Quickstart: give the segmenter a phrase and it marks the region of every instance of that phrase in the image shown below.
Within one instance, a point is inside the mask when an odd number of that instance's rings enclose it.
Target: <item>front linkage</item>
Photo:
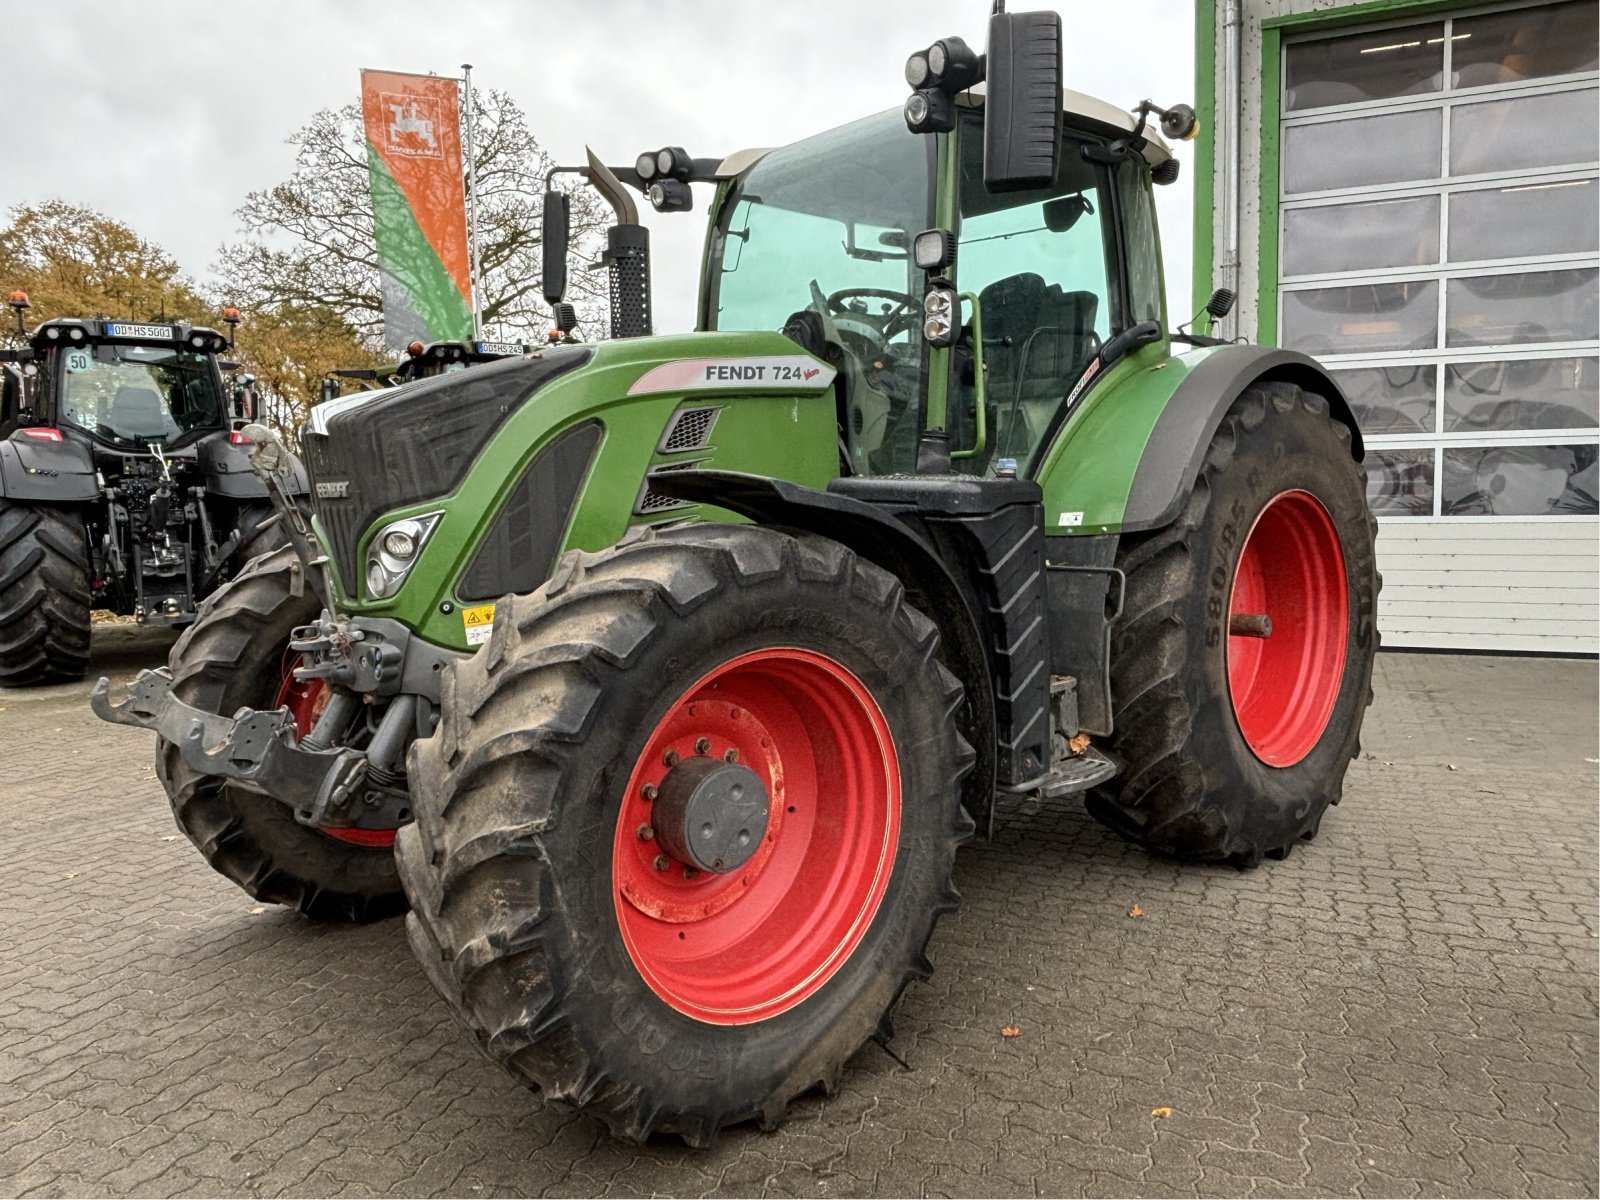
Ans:
[[[170,669],[143,670],[121,702],[111,700],[109,679],[99,678],[91,693],[91,707],[102,720],[150,730],[177,749],[185,764],[199,775],[220,779],[286,805],[300,824],[321,830],[352,829],[393,831],[410,819],[410,801],[399,766],[411,737],[429,735],[437,723],[441,667],[466,655],[429,644],[397,621],[336,614],[323,556],[313,531],[286,489],[288,456],[275,434],[260,425],[250,427],[257,446],[250,465],[264,481],[297,556],[289,589],[297,596],[309,585],[324,606],[316,622],[295,628],[288,643],[289,666],[279,700],[288,695],[290,680],[309,689],[315,701],[302,713],[283,702],[268,711],[241,707],[231,718],[190,705],[174,693]],[[364,707],[375,712],[382,707],[364,747],[339,744]]]

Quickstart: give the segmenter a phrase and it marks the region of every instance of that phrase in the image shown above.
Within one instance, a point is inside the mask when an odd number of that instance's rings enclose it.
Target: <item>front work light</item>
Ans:
[[[934,42],[925,53],[929,83],[951,94],[965,90],[983,78],[983,61],[960,37],[950,37]]]
[[[936,88],[924,88],[914,92],[906,101],[903,112],[908,129],[914,133],[941,133],[953,131],[956,123],[956,107],[954,97]]]
[[[649,185],[647,194],[654,208],[659,212],[682,212],[691,210],[693,205],[693,197],[690,185],[676,178],[660,178]]]
[[[913,241],[913,260],[919,269],[930,272],[942,271],[954,262],[955,254],[955,237],[951,231],[943,228],[933,228],[918,234]]]
[[[959,309],[953,292],[949,287],[936,286],[929,289],[925,295],[923,307],[925,318],[923,325],[923,336],[933,346],[949,346],[954,342],[959,332]]]
[[[366,557],[366,581],[368,598],[376,600],[388,599],[399,590],[442,516],[442,511],[393,521],[378,532],[369,546]]]

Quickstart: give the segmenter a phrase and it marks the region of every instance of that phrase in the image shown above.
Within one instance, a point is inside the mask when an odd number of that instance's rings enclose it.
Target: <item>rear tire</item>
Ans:
[[[157,739],[156,771],[168,794],[177,823],[213,868],[260,901],[291,906],[316,919],[364,922],[395,915],[405,907],[390,847],[351,844],[297,822],[286,804],[193,771],[171,743]],[[275,708],[282,690],[290,631],[317,619],[321,604],[309,586],[296,598],[289,586],[297,559],[289,548],[252,561],[242,574],[213,593],[171,651],[172,691],[179,699],[202,710],[230,715],[242,707]]]
[[[551,1099],[580,1107],[629,1140],[669,1131],[700,1147],[726,1125],[754,1118],[773,1127],[796,1095],[835,1083],[847,1059],[876,1031],[887,1035],[888,1013],[907,981],[932,970],[923,952],[937,916],[957,903],[950,877],[955,848],[973,829],[959,804],[960,781],[974,758],[955,726],[963,691],[938,662],[936,628],[906,603],[900,583],[835,543],[751,526],[698,525],[641,534],[600,555],[570,554],[536,594],[502,601],[488,646],[445,674],[440,730],[412,747],[410,769],[417,819],[396,840],[401,875],[414,907],[407,931],[428,975],[491,1057]],[[649,831],[649,813],[663,814],[679,744],[684,764],[745,764],[763,780],[770,822],[735,869],[697,873],[665,855],[669,836]],[[662,799],[649,809],[645,785],[660,778]]]
[[[88,666],[91,636],[91,589],[85,528],[78,514],[60,509],[22,504],[0,499],[0,686],[25,686],[83,678]]]
[[[1214,436],[1186,508],[1172,526],[1123,539],[1116,561],[1127,577],[1126,603],[1112,645],[1113,750],[1126,764],[1121,778],[1087,797],[1089,812],[1120,834],[1164,855],[1252,866],[1314,836],[1327,807],[1338,802],[1371,692],[1378,580],[1373,547],[1376,525],[1367,508],[1361,471],[1351,458],[1349,430],[1331,417],[1324,398],[1286,383],[1264,383],[1249,387],[1233,405]],[[1228,634],[1230,615],[1264,609],[1277,623],[1267,640]],[[1264,668],[1259,657],[1269,651],[1278,658]]]

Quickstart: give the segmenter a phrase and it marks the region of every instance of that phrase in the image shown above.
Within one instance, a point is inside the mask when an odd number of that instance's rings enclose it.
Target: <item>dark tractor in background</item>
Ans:
[[[82,678],[88,664],[91,608],[104,608],[149,624],[182,625],[194,621],[200,601],[253,557],[286,543],[264,485],[248,466],[249,440],[234,427],[249,415],[250,385],[226,386],[218,357],[231,343],[217,330],[180,323],[64,318],[48,320],[28,334],[20,326],[27,296],[15,292],[10,300],[27,346],[0,351],[0,687]],[[304,494],[305,476],[295,464],[288,487]]]

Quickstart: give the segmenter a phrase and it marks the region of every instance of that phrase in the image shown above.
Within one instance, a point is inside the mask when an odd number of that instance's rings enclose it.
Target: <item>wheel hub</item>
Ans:
[[[699,755],[679,761],[663,778],[654,807],[654,831],[661,848],[674,859],[704,871],[726,874],[745,865],[759,848],[767,828],[770,798],[759,775],[744,765]]]

